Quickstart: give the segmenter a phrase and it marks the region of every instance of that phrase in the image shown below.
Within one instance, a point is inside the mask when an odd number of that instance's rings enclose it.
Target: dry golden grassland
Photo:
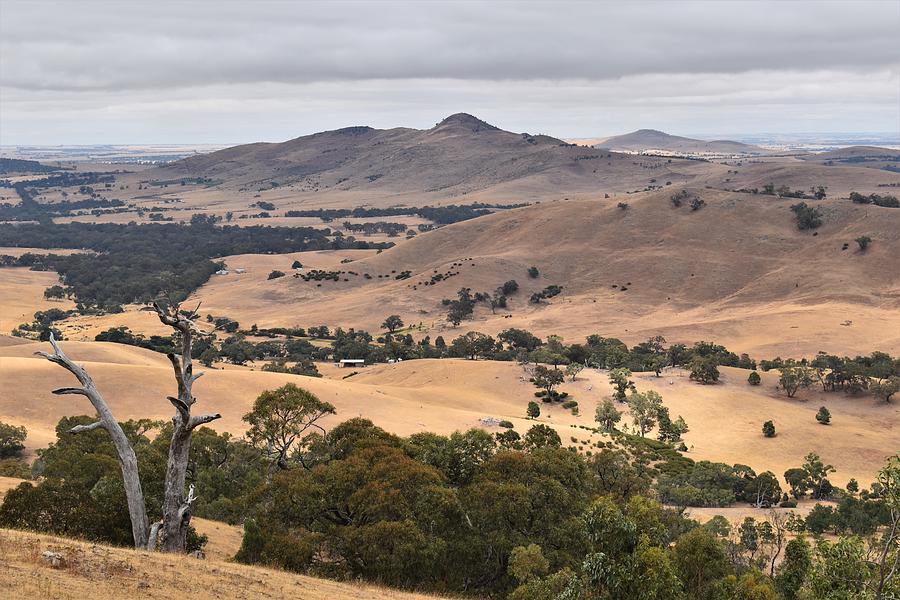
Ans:
[[[307,600],[423,600],[434,596],[407,593],[374,586],[330,581],[259,567],[246,566],[228,562],[212,554],[205,561],[191,557],[131,550],[32,533],[0,529],[0,598],[65,600],[70,599],[116,600],[140,597],[166,599],[195,598],[199,600],[229,598],[241,599],[292,598]],[[45,551],[61,554],[63,562],[59,567],[53,568],[42,556]]]

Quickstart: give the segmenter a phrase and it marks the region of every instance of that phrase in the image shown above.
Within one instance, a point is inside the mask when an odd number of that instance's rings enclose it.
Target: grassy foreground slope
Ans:
[[[35,598],[108,600],[134,597],[211,599],[216,598],[254,599],[263,598],[299,598],[305,600],[422,600],[433,596],[401,592],[373,586],[337,582],[298,575],[270,569],[240,565],[213,558],[205,560],[88,543],[34,533],[0,529],[0,598]],[[41,557],[44,551],[60,553],[66,562],[60,568],[53,568]]]

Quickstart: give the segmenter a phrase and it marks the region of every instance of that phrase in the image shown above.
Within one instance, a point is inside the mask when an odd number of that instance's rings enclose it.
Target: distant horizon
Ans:
[[[625,131],[565,136],[545,131],[526,131],[529,133],[546,135],[565,140],[586,140],[606,138],[623,135],[643,130],[652,130],[675,136],[693,138],[706,141],[727,140],[746,142],[781,139],[785,141],[812,141],[807,138],[848,136],[871,137],[890,145],[900,145],[900,132],[881,130],[867,130],[779,131],[741,132],[720,133],[705,133],[673,131],[656,127],[641,127]],[[1,143],[0,148],[78,148],[135,146],[178,147],[207,146],[226,147],[256,143],[279,143],[322,132],[356,126],[369,126],[359,123],[342,127],[297,133],[284,138],[251,139],[224,141],[123,141],[71,143]],[[527,132],[508,128],[492,123],[502,129],[516,133]],[[391,127],[376,127],[376,129],[390,129]],[[420,127],[414,129],[429,129]]]

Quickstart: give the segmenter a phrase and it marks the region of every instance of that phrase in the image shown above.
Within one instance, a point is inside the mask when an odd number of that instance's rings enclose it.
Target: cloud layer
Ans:
[[[278,139],[349,124],[428,126],[448,113],[467,110],[509,129],[540,131],[562,136],[588,136],[646,127],[696,133],[708,131],[900,130],[900,2],[718,2],[524,3],[474,2],[437,3],[151,2],[57,2],[0,0],[0,143],[221,142]]]

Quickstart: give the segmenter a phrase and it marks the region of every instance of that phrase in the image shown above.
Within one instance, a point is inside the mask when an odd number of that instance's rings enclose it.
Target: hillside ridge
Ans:
[[[640,129],[632,132],[603,139],[593,145],[599,148],[608,148],[615,151],[623,151],[634,152],[658,150],[674,152],[695,153],[731,153],[753,155],[768,154],[766,150],[761,147],[730,140],[704,140],[674,135],[656,129]]]

